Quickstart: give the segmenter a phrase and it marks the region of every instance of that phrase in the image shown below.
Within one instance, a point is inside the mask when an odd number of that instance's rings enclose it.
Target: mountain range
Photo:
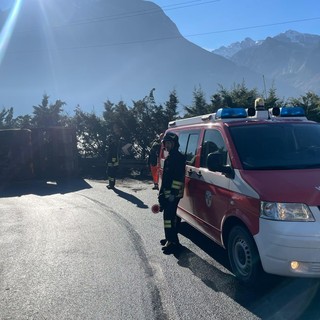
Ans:
[[[233,43],[226,47],[222,47],[212,52],[227,58],[240,66],[246,67],[271,79],[276,79],[286,83],[300,91],[312,91],[318,94],[320,93],[320,36],[311,34],[300,33],[293,30],[289,30],[274,37],[269,37],[264,40],[255,41],[249,38],[247,38],[240,42]]]
[[[32,114],[33,106],[40,104],[44,93],[48,94],[51,102],[60,99],[66,102],[65,111],[71,114],[78,104],[83,111],[101,113],[106,100],[117,103],[121,100],[131,106],[133,101],[143,99],[155,87],[154,96],[157,104],[161,104],[168,100],[170,92],[175,89],[181,105],[192,105],[193,90],[200,87],[209,99],[221,85],[228,89],[244,81],[248,88],[256,88],[263,92],[265,82],[268,89],[274,84],[279,95],[287,97],[299,95],[311,85],[311,76],[308,83],[293,81],[292,73],[288,75],[287,60],[283,66],[283,73],[267,73],[263,64],[255,55],[254,50],[260,51],[263,47],[272,52],[274,44],[283,53],[295,48],[295,44],[281,42],[274,38],[267,39],[259,46],[252,46],[241,50],[229,57],[207,51],[183,38],[176,26],[164,13],[159,6],[150,1],[136,0],[52,0],[48,1],[24,0],[22,4],[15,26],[8,34],[8,45],[0,66],[0,107],[6,108],[13,107],[16,115]],[[10,19],[8,11],[0,12],[0,25],[3,37],[6,24]],[[301,76],[306,76],[313,66],[319,68],[311,56],[304,69],[299,70]],[[244,56],[247,49],[252,58]],[[280,61],[273,61],[277,64],[281,67]]]

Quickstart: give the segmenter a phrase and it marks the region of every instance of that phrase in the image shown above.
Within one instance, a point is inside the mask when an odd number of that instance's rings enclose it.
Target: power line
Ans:
[[[188,7],[192,7],[207,4],[218,2],[222,1],[220,0],[212,0],[210,1],[206,1],[199,3],[193,4],[189,4],[187,3],[194,2],[198,2],[196,1],[190,1],[173,5],[166,5],[161,7],[163,11],[174,10]],[[171,8],[169,7],[172,6],[177,6],[173,8]]]
[[[115,46],[118,45],[127,45],[141,43],[153,42],[160,41],[177,39],[182,38],[187,38],[189,37],[205,35],[221,33],[237,31],[257,28],[268,27],[277,25],[281,25],[285,24],[302,22],[316,20],[320,20],[320,17],[315,17],[313,18],[309,18],[293,20],[273,23],[260,25],[251,26],[229,29],[221,30],[202,33],[192,34],[181,36],[174,36],[155,38],[154,39],[140,40],[124,42],[115,43],[111,44],[105,44],[95,45],[84,47],[86,48],[93,47]],[[79,46],[78,49],[80,48],[84,48]]]
[[[189,1],[180,3],[170,4],[169,5],[165,5],[161,7],[162,9],[167,8],[178,6],[192,3],[196,2],[200,2],[204,0],[192,0],[194,1]]]
[[[222,33],[229,32],[244,30],[260,28],[273,26],[277,25],[281,25],[293,23],[304,22],[309,21],[320,20],[320,17],[316,17],[312,18],[309,18],[292,20],[280,22],[271,23],[267,24],[258,25],[243,27],[229,29],[213,31],[201,33],[185,35],[183,36],[187,38],[189,37],[200,36],[205,35]]]
[[[285,24],[302,22],[316,20],[320,20],[320,17],[315,17],[313,18],[309,18],[293,20],[273,23],[260,25],[250,26],[238,28],[229,29],[207,32],[203,33],[191,34],[183,36],[175,36],[161,37],[152,39],[140,40],[136,40],[130,41],[105,44],[101,43],[102,44],[95,44],[83,46],[79,45],[80,46],[75,46],[56,49],[59,51],[68,50],[87,49],[92,48],[107,47],[138,44],[145,43],[163,41],[167,40],[182,39],[190,37],[214,34],[244,30],[257,28],[268,27],[276,25],[281,25]],[[30,52],[39,51],[43,51],[44,49],[38,49],[27,51]]]
[[[127,45],[141,43],[154,42],[167,40],[171,40],[181,38],[185,38],[204,35],[215,34],[229,32],[244,30],[251,29],[267,27],[278,25],[281,25],[293,23],[303,22],[307,21],[320,20],[320,17],[316,17],[312,18],[308,18],[279,22],[260,25],[250,26],[238,28],[229,29],[214,31],[202,33],[192,34],[181,36],[174,36],[157,38],[145,40],[125,42],[111,44],[87,46],[90,47],[102,47],[106,46]]]
[[[219,2],[222,0],[213,0],[197,3],[193,3],[195,2],[202,1],[200,0],[192,0],[194,1],[189,1],[185,2],[162,6],[161,9],[147,10],[133,11],[128,13],[124,13],[112,15],[98,17],[96,18],[79,20],[69,23],[53,26],[56,27],[61,27],[69,25],[76,25],[92,23],[104,21],[109,21],[121,19],[134,17],[143,15],[147,15],[157,13],[159,13],[163,11],[167,11],[180,9],[213,3]]]
[[[279,25],[302,22],[311,21],[320,19],[320,17],[312,17],[314,18],[309,18],[292,20],[272,23],[250,26],[235,28],[197,33],[185,35],[183,36],[179,35],[142,40],[137,40],[105,44],[102,43],[83,46],[75,46],[58,49],[60,50],[85,49],[85,48],[104,47],[113,46],[128,45],[140,43],[155,42],[160,41],[171,40],[181,38],[188,38],[207,35],[238,31],[243,30],[254,29]],[[139,15],[144,15],[157,12],[157,13],[162,12],[161,9],[155,10],[146,10],[133,12],[125,14],[121,14],[105,16],[92,19],[81,20],[71,23],[72,25],[86,23],[92,23],[107,20],[111,20],[131,17]],[[172,4],[163,6],[162,10],[172,10],[201,5],[220,1],[222,0],[213,0],[209,1],[193,0],[194,1],[189,1]],[[69,23],[64,25],[71,25]],[[38,51],[37,49],[31,51]],[[41,51],[43,49],[38,49]]]

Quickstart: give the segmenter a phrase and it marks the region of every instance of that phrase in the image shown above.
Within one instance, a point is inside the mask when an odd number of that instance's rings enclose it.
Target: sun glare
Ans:
[[[18,16],[23,0],[16,0],[13,6],[10,11],[9,15],[0,33],[0,66],[1,64],[7,48],[17,20]]]

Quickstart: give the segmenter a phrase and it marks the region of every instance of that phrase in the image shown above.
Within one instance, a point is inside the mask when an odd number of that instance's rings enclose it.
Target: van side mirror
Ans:
[[[224,165],[223,164],[223,154],[221,153],[210,153],[207,158],[207,166],[210,171],[214,171],[223,173],[226,177],[233,179],[234,177],[235,176],[234,171],[230,166]]]

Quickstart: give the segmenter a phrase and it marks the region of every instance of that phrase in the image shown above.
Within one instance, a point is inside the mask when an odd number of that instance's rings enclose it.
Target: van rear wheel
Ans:
[[[229,235],[227,245],[229,261],[231,266],[232,271],[239,280],[244,284],[249,286],[253,286],[257,285],[263,274],[260,258],[255,244],[253,238],[246,229],[240,226],[235,226],[231,231]]]

